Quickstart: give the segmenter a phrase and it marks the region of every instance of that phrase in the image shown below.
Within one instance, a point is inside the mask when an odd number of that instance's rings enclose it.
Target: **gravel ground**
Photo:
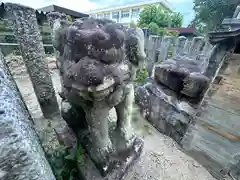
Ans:
[[[216,179],[209,174],[205,168],[204,168],[193,159],[179,150],[178,145],[170,138],[160,133],[156,130],[146,121],[137,113],[137,109],[135,107],[135,118],[133,124],[138,134],[143,137],[145,143],[143,152],[139,160],[132,168],[126,176],[124,180],[212,180]],[[39,127],[39,124],[46,124],[47,120],[45,123],[39,120],[44,121],[35,95],[33,89],[32,85],[26,72],[24,65],[20,66],[15,66],[16,62],[21,61],[21,59],[15,58],[14,63],[9,61],[9,65],[21,92],[31,113],[35,119],[36,123]],[[49,68],[51,69],[52,79],[57,93],[60,88],[59,76],[55,68],[54,58],[51,57],[47,59],[49,63]]]

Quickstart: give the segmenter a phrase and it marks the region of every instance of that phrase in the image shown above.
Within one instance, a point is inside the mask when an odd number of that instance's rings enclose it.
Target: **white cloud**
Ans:
[[[72,2],[70,3],[66,0],[58,0],[57,4],[55,5],[57,5],[68,8],[74,10],[82,12],[90,11],[89,10],[98,8],[100,6],[97,3],[89,2],[89,0],[71,0]]]
[[[105,7],[113,4],[117,4],[124,1],[126,2],[135,1],[133,0],[116,0],[118,1],[112,0],[62,0],[13,0],[3,0],[3,2],[7,2],[18,3],[35,8],[35,9],[54,4],[57,5],[70,9],[81,12],[85,12],[99,8]],[[192,12],[192,5],[193,0],[168,0],[168,1],[172,7],[174,7],[180,12],[184,15],[184,25],[188,24],[189,22],[192,18],[193,17]]]
[[[103,0],[99,1],[102,3],[93,2],[89,0],[34,0],[3,0],[3,2],[7,2],[18,3],[35,8],[39,8],[53,4],[57,5],[74,10],[83,12],[88,11],[92,9],[101,8],[99,7],[107,6],[112,4],[121,2],[127,0],[118,0],[117,2],[114,0],[104,0],[104,4],[103,2],[102,4]],[[172,4],[186,2],[190,2],[193,0],[167,0]]]
[[[188,2],[192,2],[194,0],[167,0],[171,3],[178,3],[185,2],[183,3]]]
[[[99,6],[97,3],[89,2],[89,0],[34,0],[36,1],[30,0],[3,0],[3,2],[7,2],[18,3],[24,5],[29,6],[36,9],[39,8],[50,5],[54,4],[57,5],[70,9],[77,11],[83,12],[98,8]]]

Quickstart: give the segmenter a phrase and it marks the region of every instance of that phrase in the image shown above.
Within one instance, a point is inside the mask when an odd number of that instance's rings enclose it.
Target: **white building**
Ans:
[[[88,14],[92,17],[99,18],[105,18],[113,20],[119,23],[121,23],[127,26],[129,26],[131,22],[137,23],[138,19],[139,19],[139,15],[142,10],[149,5],[152,5],[161,6],[163,9],[173,12],[173,8],[172,8],[167,0],[146,0],[141,2],[132,4],[127,4],[119,6],[113,6],[100,9],[93,10],[86,12],[84,12]]]

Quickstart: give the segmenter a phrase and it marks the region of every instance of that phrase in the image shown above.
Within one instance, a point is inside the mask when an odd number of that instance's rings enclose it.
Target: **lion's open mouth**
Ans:
[[[89,87],[85,87],[74,83],[72,84],[72,88],[77,91],[77,94],[86,100],[90,100],[91,101],[95,100],[97,101],[102,100],[106,97],[110,95],[109,94],[113,92],[114,88],[114,79],[110,78],[104,78],[104,79],[103,83],[95,87],[93,86]]]

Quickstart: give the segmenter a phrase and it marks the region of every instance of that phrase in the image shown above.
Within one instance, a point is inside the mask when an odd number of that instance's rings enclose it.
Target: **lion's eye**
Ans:
[[[75,79],[74,75],[70,74],[69,76],[68,74],[69,79],[71,80],[75,80]]]

